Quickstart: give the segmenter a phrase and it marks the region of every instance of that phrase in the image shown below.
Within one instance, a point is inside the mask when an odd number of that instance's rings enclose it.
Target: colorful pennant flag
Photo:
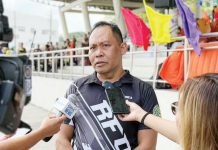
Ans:
[[[180,14],[182,18],[182,22],[185,34],[185,35],[195,51],[199,56],[201,52],[201,49],[199,45],[200,31],[198,29],[196,21],[193,14],[189,8],[180,0],[175,0],[176,2],[177,7],[179,10]]]
[[[163,44],[172,42],[171,40],[170,27],[170,23],[172,19],[172,15],[167,15],[161,14],[157,12],[147,5],[146,6],[145,0],[143,0],[146,12],[149,22],[152,34],[152,40],[157,44]]]
[[[125,21],[131,41],[134,45],[139,46],[143,46],[145,51],[146,50],[147,50],[149,42],[150,36],[150,31],[148,27],[144,24],[143,20],[134,14],[128,9],[126,8],[122,8],[122,11]]]

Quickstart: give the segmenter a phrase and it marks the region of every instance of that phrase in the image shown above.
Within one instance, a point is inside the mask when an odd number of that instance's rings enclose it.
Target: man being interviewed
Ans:
[[[154,150],[156,146],[157,133],[155,131],[140,123],[134,122],[121,122],[112,111],[106,95],[104,86],[102,86],[103,81],[108,81],[112,83],[114,87],[120,88],[124,94],[125,98],[138,104],[145,110],[151,113],[159,112],[159,106],[153,88],[148,84],[132,76],[128,71],[123,69],[122,62],[122,56],[127,52],[127,44],[123,42],[122,35],[117,25],[112,24],[105,22],[99,22],[93,27],[89,40],[89,59],[95,71],[92,75],[79,79],[71,84],[66,96],[73,93],[78,96],[77,106],[79,107],[79,110],[72,120],[66,120],[62,126],[57,139],[56,144],[57,150],[76,149],[80,150],[84,149],[103,150],[119,149],[126,150],[134,149],[141,150]],[[70,144],[73,137],[73,145]]]

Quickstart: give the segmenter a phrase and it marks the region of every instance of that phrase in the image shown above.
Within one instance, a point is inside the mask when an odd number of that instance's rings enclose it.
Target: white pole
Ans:
[[[90,30],[91,32],[91,28],[89,14],[87,6],[87,4],[88,3],[84,2],[82,3],[81,4],[83,17],[84,19],[85,28],[85,32],[88,33]]]
[[[49,35],[49,40],[51,43],[52,39],[51,40],[52,36],[52,7],[50,5],[50,14],[49,19],[50,23],[49,21],[50,26]]]
[[[186,37],[184,40],[184,81],[186,81],[188,77],[188,44],[189,46],[188,41]]]
[[[61,22],[62,29],[63,31],[63,35],[64,39],[65,39],[69,38],[69,34],[66,22],[66,18],[65,17],[64,12],[61,11],[59,7],[59,14]]]
[[[157,48],[158,48],[157,44],[154,45],[155,49],[154,47],[154,54],[153,52],[154,56],[153,54],[154,60],[154,65],[153,78],[153,88],[156,89],[155,85],[157,80],[158,69],[157,56]]]
[[[125,35],[127,31],[125,25],[125,24],[122,13],[121,12],[121,0],[113,0],[114,12],[115,12],[116,22],[120,29],[123,35]]]

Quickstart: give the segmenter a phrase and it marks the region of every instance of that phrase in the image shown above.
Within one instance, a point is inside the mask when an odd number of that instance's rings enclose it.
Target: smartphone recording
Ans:
[[[130,113],[129,109],[125,102],[125,98],[123,94],[122,89],[118,88],[114,88],[110,89],[106,89],[106,91],[105,89],[107,97],[112,108],[113,113],[116,114],[126,114]]]

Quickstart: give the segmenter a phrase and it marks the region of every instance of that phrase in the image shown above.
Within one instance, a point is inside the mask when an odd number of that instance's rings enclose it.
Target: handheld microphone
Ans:
[[[65,114],[68,119],[72,119],[73,117],[76,113],[78,109],[77,105],[76,107],[76,102],[78,98],[77,97],[75,94],[72,94],[68,96],[67,99],[62,97],[59,98],[55,101],[53,109],[54,108],[56,111],[55,117],[59,117],[63,114]],[[47,137],[42,140],[46,142],[47,142],[53,137],[51,136],[49,137]]]

